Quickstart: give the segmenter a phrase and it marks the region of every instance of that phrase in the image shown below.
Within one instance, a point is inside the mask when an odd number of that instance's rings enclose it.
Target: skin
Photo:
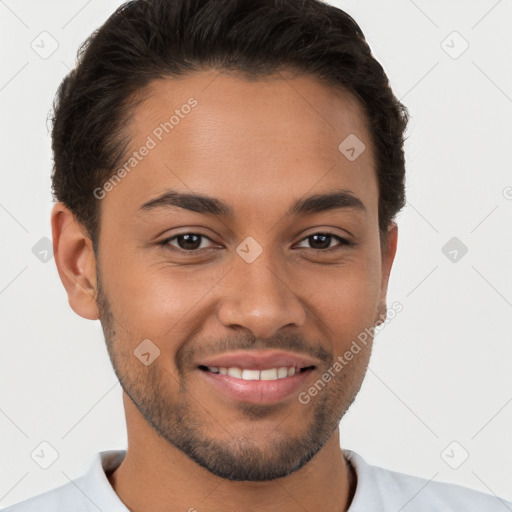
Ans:
[[[306,405],[300,403],[296,394],[273,405],[250,405],[229,399],[210,385],[197,367],[198,359],[236,349],[282,349],[315,357],[318,364],[299,391],[307,391],[363,331],[384,318],[389,275],[396,251],[398,229],[394,223],[388,228],[388,250],[381,248],[378,225],[378,185],[371,141],[362,107],[352,95],[325,85],[313,77],[282,74],[252,82],[239,75],[204,71],[179,80],[165,79],[150,83],[128,126],[132,151],[141,147],[155,128],[192,96],[199,102],[101,202],[101,231],[97,256],[84,229],[62,203],[56,203],[52,215],[55,260],[72,309],[83,318],[101,319],[111,360],[122,385],[129,443],[125,460],[109,478],[116,493],[131,511],[251,511],[347,511],[356,487],[355,478],[341,451],[338,424],[360,389],[370,357],[372,340]],[[140,206],[168,189],[204,194],[227,201],[234,211],[233,217],[202,214],[175,207],[141,211]],[[343,208],[305,215],[285,215],[292,203],[304,196],[327,192],[344,188],[362,201],[367,211]],[[364,142],[366,150],[352,163],[337,148],[351,132]],[[160,355],[147,367],[132,352],[147,338],[160,348]],[[264,250],[256,260],[248,264],[235,250],[250,235]],[[186,232],[203,235],[196,244],[198,255],[179,255],[180,248],[195,248],[176,237],[166,247],[157,243]],[[327,230],[354,243],[344,247],[335,237],[317,243],[309,237]]]

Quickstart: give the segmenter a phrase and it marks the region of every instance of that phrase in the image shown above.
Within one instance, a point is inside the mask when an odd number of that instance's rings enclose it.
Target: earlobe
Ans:
[[[84,318],[94,320],[99,319],[99,314],[96,299],[96,262],[91,240],[82,224],[78,222],[72,212],[61,202],[57,202],[52,209],[51,219],[54,257],[59,275],[67,293],[70,306],[77,314]]]

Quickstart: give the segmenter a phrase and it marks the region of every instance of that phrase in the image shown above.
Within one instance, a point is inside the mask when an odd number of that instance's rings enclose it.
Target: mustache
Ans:
[[[329,352],[319,343],[310,343],[305,341],[304,338],[296,334],[281,334],[268,339],[259,339],[253,336],[241,335],[239,336],[222,338],[214,342],[194,342],[183,345],[178,351],[176,355],[176,362],[177,368],[181,371],[192,363],[198,356],[209,357],[240,350],[251,351],[274,349],[279,350],[286,350],[292,352],[298,352],[309,355],[324,363],[330,363],[334,360],[333,355]]]

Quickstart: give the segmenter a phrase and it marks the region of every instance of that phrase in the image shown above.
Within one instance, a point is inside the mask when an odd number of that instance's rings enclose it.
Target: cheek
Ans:
[[[376,314],[375,298],[365,289],[345,289],[339,293],[332,294],[318,309],[323,325],[327,326],[325,333],[331,338],[331,345],[334,357],[344,354],[351,347],[352,343],[362,339],[370,344],[372,340],[368,334],[368,329],[374,325]],[[365,357],[363,353],[358,358],[360,363],[365,364],[360,360]]]
[[[361,252],[343,267],[330,267],[312,277],[304,277],[304,283],[308,283],[309,288],[305,296],[318,315],[322,317],[331,327],[336,332],[346,332],[358,327],[364,328],[369,322],[373,322],[380,297],[380,261],[375,258],[365,257]]]
[[[112,311],[116,321],[127,327],[122,337],[131,339],[130,343],[135,345],[145,338],[153,339],[157,345],[162,346],[172,339],[180,339],[198,320],[201,313],[208,304],[208,294],[222,278],[228,269],[220,266],[205,267],[201,270],[192,266],[180,268],[174,267],[161,258],[156,262],[151,262],[149,256],[137,255],[133,257],[121,257],[102,272],[105,292],[110,302]]]

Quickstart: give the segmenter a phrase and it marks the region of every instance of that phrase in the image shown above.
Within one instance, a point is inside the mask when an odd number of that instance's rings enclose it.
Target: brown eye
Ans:
[[[197,233],[182,233],[166,239],[159,244],[165,247],[169,247],[174,250],[185,252],[200,252],[201,249],[207,249],[208,247],[202,246],[204,240],[211,241],[208,237]]]
[[[199,235],[191,233],[192,234],[187,234],[179,235],[175,238],[180,249],[189,250],[199,249],[201,245],[201,241],[202,237]]]
[[[308,241],[311,249],[323,251],[333,249],[344,246],[352,245],[352,243],[345,239],[333,233],[315,233],[303,239],[301,242]],[[336,240],[339,242],[337,246],[331,246],[332,240]]]

